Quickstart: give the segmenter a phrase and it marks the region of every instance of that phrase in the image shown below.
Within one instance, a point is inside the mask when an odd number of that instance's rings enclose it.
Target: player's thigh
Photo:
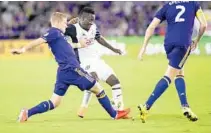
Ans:
[[[69,85],[61,81],[57,81],[55,85],[54,92],[56,94],[60,96],[64,96],[66,92],[68,89]]]
[[[58,68],[57,75],[56,83],[55,84],[54,93],[60,96],[64,96],[69,86],[69,84],[65,83],[67,79],[68,75],[69,76],[68,72],[70,71],[64,70],[60,70],[60,68]]]
[[[81,68],[77,68],[74,70],[76,74],[75,79],[72,83],[71,81],[71,85],[74,85],[77,86],[80,90],[84,91],[82,90],[89,90],[95,85],[96,81],[90,74]]]
[[[99,79],[105,82],[106,82],[107,79],[112,75],[116,76],[116,75],[112,68],[107,64],[106,64],[104,60],[97,60],[99,61],[95,62],[95,71],[97,74]]]
[[[81,68],[87,72],[94,78],[98,81],[99,80],[96,70],[95,63],[94,62],[96,61],[83,61],[81,64]]]
[[[190,47],[186,48],[181,46],[165,46],[165,48],[168,60],[169,60],[169,65],[173,67],[174,68],[178,69],[182,69],[182,68],[184,65],[190,53],[190,49],[191,51]]]

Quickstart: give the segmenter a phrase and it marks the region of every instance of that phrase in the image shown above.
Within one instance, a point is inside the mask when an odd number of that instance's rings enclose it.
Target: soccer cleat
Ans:
[[[26,109],[22,109],[18,117],[18,122],[23,122],[27,121],[28,117],[28,110]]]
[[[78,115],[80,118],[84,118],[85,113],[87,109],[86,107],[80,107],[79,112],[78,110]]]
[[[122,117],[122,119],[132,119],[132,117],[128,115],[124,115],[126,116]]]
[[[197,118],[196,113],[195,115],[189,107],[182,107],[183,113],[183,115],[187,117],[189,120],[194,122],[198,120],[198,116]]]
[[[117,114],[115,118],[116,120],[120,119],[124,119],[124,117],[126,117],[130,112],[130,108],[126,108],[128,109],[125,109],[121,111],[117,111]]]
[[[146,108],[147,107],[141,104],[137,106],[139,107],[138,108],[140,112],[140,118],[143,124],[144,123],[145,123],[148,112]]]

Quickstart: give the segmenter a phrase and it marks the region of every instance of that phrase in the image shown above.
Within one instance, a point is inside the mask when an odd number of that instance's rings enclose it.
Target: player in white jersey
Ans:
[[[85,41],[87,46],[83,48],[77,49],[76,47],[75,52],[78,56],[78,60],[80,61],[82,69],[83,68],[92,75],[95,79],[103,81],[107,83],[112,89],[113,103],[113,107],[117,110],[122,110],[124,109],[124,105],[123,100],[122,91],[119,79],[117,77],[112,68],[104,62],[97,53],[99,52],[94,48],[93,47],[94,42],[95,44],[95,40],[100,44],[106,47],[116,53],[121,54],[120,50],[113,47],[102,37],[100,33],[97,29],[97,27],[94,22],[95,20],[95,13],[93,9],[89,7],[84,7],[81,11],[78,18],[74,20],[71,20],[71,23],[66,30],[66,35],[71,37],[73,43],[75,43],[77,48],[77,45],[80,45],[79,41]],[[88,107],[89,102],[91,98],[91,92],[89,91],[85,91],[81,106],[78,112],[78,116],[82,118],[84,117],[85,112]],[[76,32],[71,32],[74,31]]]

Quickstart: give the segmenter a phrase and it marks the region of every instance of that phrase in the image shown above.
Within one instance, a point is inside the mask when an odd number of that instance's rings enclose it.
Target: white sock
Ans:
[[[114,105],[114,109],[117,110],[123,110],[124,108],[123,98],[121,86],[120,84],[115,84],[117,85],[112,86],[112,94]]]
[[[92,95],[92,92],[90,91],[85,90],[84,93],[83,99],[82,102],[81,107],[86,107],[87,108],[91,99]]]

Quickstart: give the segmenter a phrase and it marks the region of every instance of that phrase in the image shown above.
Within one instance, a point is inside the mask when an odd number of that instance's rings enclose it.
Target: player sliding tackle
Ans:
[[[104,62],[97,54],[96,55],[97,51],[93,46],[96,40],[100,44],[106,47],[116,53],[121,54],[120,50],[113,47],[108,43],[100,33],[95,23],[95,14],[94,10],[90,7],[85,7],[80,11],[79,16],[78,18],[74,18],[69,22],[71,23],[66,30],[65,35],[71,37],[73,43],[78,43],[78,41],[85,40],[87,45],[87,47],[76,49],[75,50],[77,54],[79,62],[81,63],[81,67],[92,75],[95,79],[100,80],[107,83],[112,89],[113,103],[113,107],[117,110],[123,110],[124,108],[123,98],[122,93],[121,85],[119,80],[111,67]],[[77,115],[83,118],[88,105],[91,98],[91,92],[89,91],[84,91],[84,95],[81,106]]]
[[[127,115],[131,111],[128,109],[121,111],[117,111],[113,109],[107,96],[104,91],[96,81],[95,79],[91,77],[88,73],[81,68],[79,63],[76,58],[76,56],[71,46],[67,41],[63,33],[65,32],[67,25],[67,16],[61,13],[57,12],[52,14],[51,18],[51,22],[52,28],[49,29],[48,32],[41,37],[33,41],[24,47],[20,49],[16,49],[12,50],[12,54],[21,54],[31,48],[47,42],[59,66],[57,72],[57,80],[56,80],[54,92],[50,100],[44,101],[28,110],[29,109],[22,109],[18,118],[18,121],[21,122],[27,121],[28,118],[36,114],[43,113],[53,109],[57,107],[60,103],[67,90],[70,85],[74,85],[78,87],[82,91],[86,90],[90,90],[91,92],[95,94],[99,102],[107,112],[113,119],[119,119]],[[85,46],[85,44],[80,44],[80,46]]]
[[[207,23],[202,10],[197,2],[185,1],[174,1],[166,4],[157,12],[153,20],[147,29],[145,35],[143,46],[139,54],[139,59],[142,59],[147,46],[150,39],[153,34],[155,29],[162,21],[166,20],[168,25],[167,26],[167,30],[165,38],[164,45],[168,60],[169,60],[169,64],[163,78],[157,83],[154,90],[144,105],[139,105],[138,107],[140,111],[140,115],[143,122],[145,122],[146,116],[148,112],[154,103],[165,91],[168,87],[171,82],[175,79],[175,84],[181,104],[184,115],[191,121],[197,121],[198,119],[196,115],[192,112],[189,105],[187,101],[186,92],[186,88],[185,84],[183,66],[189,55],[191,51],[195,49],[199,42],[207,27]],[[198,35],[196,39],[192,43],[191,37],[193,29],[194,22],[195,16],[200,21],[200,27]]]

